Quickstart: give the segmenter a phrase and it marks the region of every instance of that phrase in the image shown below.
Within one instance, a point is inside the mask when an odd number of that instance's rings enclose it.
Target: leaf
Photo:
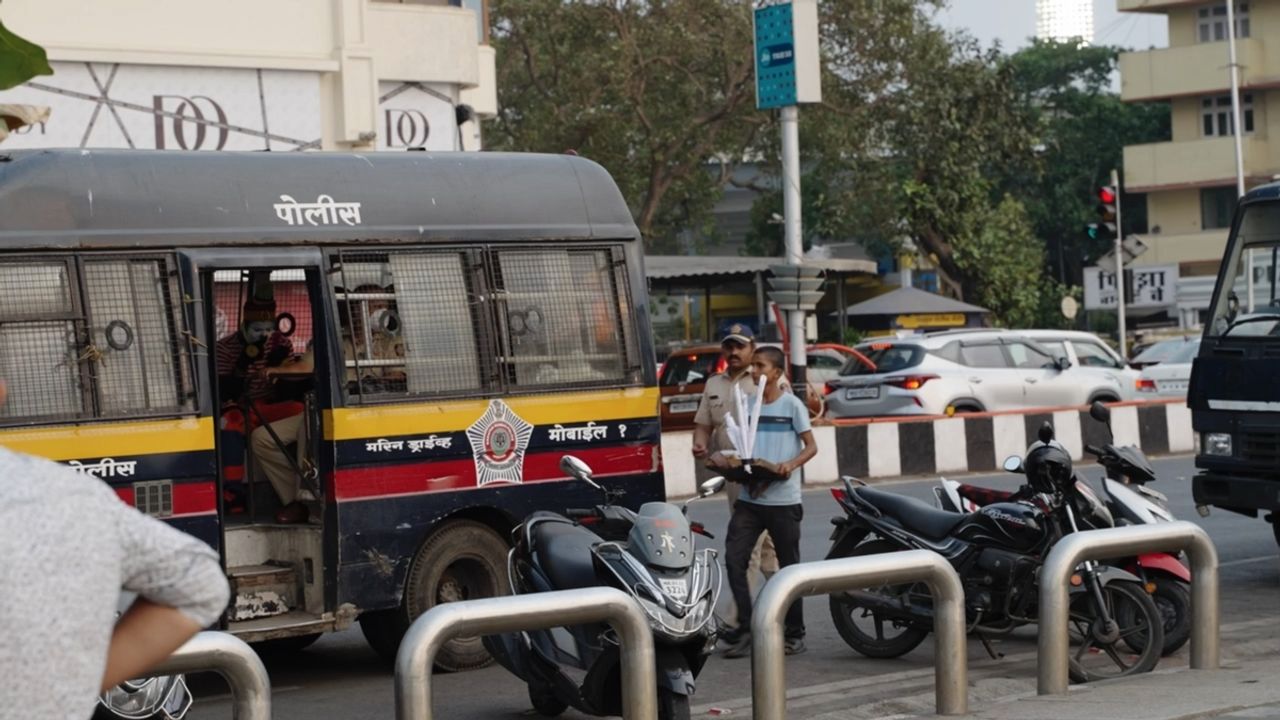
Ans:
[[[10,31],[0,21],[0,91],[23,84],[37,75],[52,75],[53,71],[48,62],[45,50],[41,47],[24,39]]]

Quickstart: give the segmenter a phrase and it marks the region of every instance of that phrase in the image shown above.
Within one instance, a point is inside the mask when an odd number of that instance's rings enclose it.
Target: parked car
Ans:
[[[1059,330],[1033,330],[1011,330],[1010,333],[1029,338],[1048,350],[1055,357],[1067,357],[1074,366],[1100,369],[1114,375],[1121,384],[1121,400],[1131,400],[1137,398],[1137,383],[1140,373],[1131,367],[1109,346],[1096,335],[1087,332]]]
[[[1139,371],[1169,360],[1173,356],[1183,350],[1189,343],[1194,342],[1192,338],[1175,338],[1154,343],[1135,355],[1129,364],[1132,368]]]
[[[838,378],[824,387],[830,418],[902,415],[929,415],[1006,410],[1035,407],[1084,406],[1096,400],[1117,401],[1126,396],[1119,374],[1112,368],[1093,367],[1080,362],[1069,334],[1060,333],[1062,349],[1047,347],[1019,332],[996,330],[962,330],[867,343],[858,347],[877,368],[873,371],[860,362],[848,362]]]
[[[1199,352],[1200,338],[1185,341],[1172,355],[1157,364],[1144,368],[1140,375],[1137,387],[1140,397],[1185,397],[1188,390],[1193,361]]]
[[[664,431],[690,429],[694,428],[694,419],[707,378],[726,369],[726,364],[718,344],[701,344],[675,350],[668,356],[659,373],[659,385],[661,396],[661,426]],[[820,389],[810,401],[811,411],[816,415],[823,411],[820,388],[826,383],[838,377],[840,372],[851,360],[855,363],[867,362],[853,349],[843,345],[823,343],[809,346],[806,353],[807,373],[810,388]],[[780,347],[780,343],[760,343]]]

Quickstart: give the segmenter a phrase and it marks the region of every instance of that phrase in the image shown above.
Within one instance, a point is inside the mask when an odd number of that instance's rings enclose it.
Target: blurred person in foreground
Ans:
[[[45,459],[0,448],[0,619],[0,673],[5,682],[0,719],[84,720],[92,715],[99,694],[154,667],[199,631],[217,621],[227,605],[229,590],[216,553],[205,543],[125,504],[105,482]],[[117,606],[124,589],[139,596],[117,621]],[[6,394],[0,379],[0,404]]]

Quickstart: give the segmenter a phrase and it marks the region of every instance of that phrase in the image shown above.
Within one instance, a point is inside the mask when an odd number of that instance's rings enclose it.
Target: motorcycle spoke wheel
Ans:
[[[1091,593],[1081,593],[1072,598],[1070,624],[1079,640],[1079,644],[1069,661],[1071,678],[1079,683],[1123,677],[1153,670],[1163,650],[1163,618],[1148,594],[1135,583],[1115,582],[1103,587],[1102,592],[1107,613],[1117,626],[1115,634],[1109,637],[1101,636]]]
[[[842,639],[854,650],[865,656],[873,658],[895,658],[913,650],[927,637],[928,631],[908,621],[896,619],[861,605],[851,595],[836,593],[829,596],[830,613],[834,624]],[[866,589],[868,592],[890,598],[927,597],[928,589],[921,585],[907,584]],[[883,540],[871,540],[858,545],[848,556],[858,556],[900,551],[900,547]]]

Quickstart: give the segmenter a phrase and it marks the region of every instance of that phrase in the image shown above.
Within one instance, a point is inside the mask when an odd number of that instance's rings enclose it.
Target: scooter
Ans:
[[[1100,448],[1086,445],[1085,452],[1095,456],[1104,469],[1103,487],[1107,498],[1105,515],[1095,512],[1080,512],[1081,524],[1093,528],[1174,521],[1166,496],[1145,486],[1156,479],[1154,468],[1138,447],[1108,444]],[[1138,576],[1152,597],[1164,620],[1165,638],[1163,654],[1167,656],[1181,648],[1190,638],[1190,571],[1175,553],[1148,553],[1132,558],[1115,559],[1109,562]],[[1014,493],[960,483],[943,478],[934,490],[939,508],[958,512],[971,512],[996,502],[1003,502],[1027,492],[1023,488]],[[1090,417],[1105,424],[1111,435],[1110,410],[1099,402],[1090,407]]]
[[[193,701],[183,675],[173,675],[131,680],[113,688],[99,697],[94,713],[94,720],[181,720],[187,715]],[[135,593],[123,592],[118,605],[118,612],[123,613],[135,601]]]
[[[654,637],[660,720],[688,720],[695,680],[717,643],[715,609],[723,581],[715,549],[694,550],[693,533],[713,537],[699,524],[688,521],[687,506],[661,502],[645,503],[637,513],[616,504],[622,493],[597,485],[588,466],[576,457],[565,456],[559,465],[566,474],[601,491],[605,502],[592,509],[571,509],[562,514],[542,511],[531,514],[513,533],[514,545],[507,560],[513,595],[600,586],[615,587],[633,596],[646,614]],[[483,643],[498,663],[527,684],[531,704],[540,715],[555,717],[571,707],[593,716],[622,715],[619,642],[611,628],[604,623],[484,637]],[[725,478],[717,477],[702,483],[698,497],[708,497],[724,487]]]

